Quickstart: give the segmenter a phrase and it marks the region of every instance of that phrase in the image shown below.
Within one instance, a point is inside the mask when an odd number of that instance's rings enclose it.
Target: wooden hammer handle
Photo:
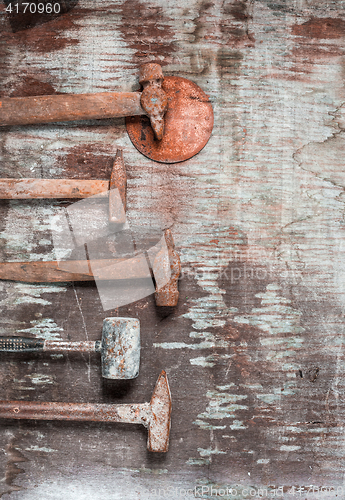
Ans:
[[[109,188],[109,181],[103,180],[55,179],[27,179],[0,179],[0,199],[54,199],[66,198],[71,199],[77,198],[78,199],[98,195],[107,195]]]
[[[140,115],[147,115],[140,103],[141,93],[137,92],[105,92],[93,94],[62,94],[42,96],[35,96],[12,98],[4,98],[0,100],[0,126],[11,125],[21,125],[90,119],[99,119]]]

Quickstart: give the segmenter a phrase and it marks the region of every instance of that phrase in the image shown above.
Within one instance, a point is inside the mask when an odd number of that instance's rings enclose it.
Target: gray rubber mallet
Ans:
[[[61,341],[37,339],[17,337],[0,337],[0,352],[27,352],[36,353],[40,352],[55,353],[83,353],[96,352],[101,354],[102,376],[108,379],[131,379],[137,377],[139,373],[140,355],[140,324],[138,319],[134,318],[128,318],[111,317],[103,319],[102,340],[98,341],[65,342]]]

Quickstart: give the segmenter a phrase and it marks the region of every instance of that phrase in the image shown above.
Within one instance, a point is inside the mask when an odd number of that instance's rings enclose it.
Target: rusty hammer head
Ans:
[[[178,281],[181,271],[181,263],[179,255],[176,251],[172,234],[170,229],[166,229],[164,234],[165,246],[161,240],[161,246],[154,259],[152,265],[156,283],[156,287],[155,298],[157,306],[168,306],[173,307],[177,305],[179,295],[178,286]]]
[[[138,319],[134,318],[128,318],[110,317],[103,320],[102,340],[97,350],[101,353],[102,373],[102,377],[110,379],[131,379],[137,377],[139,372],[140,356],[140,324]]]
[[[126,222],[126,197],[127,179],[126,170],[123,158],[123,153],[122,149],[117,149],[116,155],[113,164],[109,186],[109,222],[124,223]]]
[[[166,373],[163,369],[156,383],[156,385],[150,401],[151,417],[148,423],[148,442],[147,446],[149,451],[158,452],[165,452],[168,450],[171,419],[171,395]]]
[[[142,107],[149,117],[156,139],[162,140],[164,132],[164,115],[168,106],[168,102],[166,94],[162,88],[162,84],[164,77],[161,66],[155,63],[148,63],[141,66],[140,70],[139,83],[142,85],[143,89],[140,102]]]

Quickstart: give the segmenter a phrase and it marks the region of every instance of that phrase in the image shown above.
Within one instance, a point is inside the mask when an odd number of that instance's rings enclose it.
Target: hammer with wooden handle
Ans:
[[[125,116],[128,135],[133,144],[142,154],[155,161],[171,164],[187,160],[196,154],[207,144],[212,132],[214,121],[212,105],[207,94],[197,85],[188,79],[176,76],[163,76],[161,65],[154,63],[141,65],[139,80],[142,86],[142,92],[113,93],[107,92],[88,94],[59,94],[43,96],[17,97],[7,97],[0,99],[0,127],[6,125],[23,125],[87,119],[98,119]]]
[[[141,257],[134,257],[130,259],[110,259],[87,261],[54,261],[0,262],[0,280],[7,280],[31,283],[65,282],[76,281],[108,280],[147,279],[147,271],[143,266]],[[164,233],[167,251],[159,251],[152,262],[152,270],[156,283],[155,299],[157,306],[164,306],[173,307],[177,305],[179,295],[178,288],[178,280],[181,270],[180,258],[175,248],[171,230],[167,229]],[[163,267],[170,266],[170,278],[164,279],[166,275]],[[92,273],[91,264],[96,271]]]
[[[59,94],[55,95],[6,98],[0,99],[0,126],[9,125],[21,125],[92,119],[97,119],[145,115],[149,117],[156,139],[161,140],[164,132],[164,115],[167,109],[168,101],[165,93],[161,86],[164,78],[161,66],[155,63],[148,63],[140,67],[139,83],[143,86],[143,92],[108,92],[84,94]]]
[[[103,319],[102,341],[69,342],[17,337],[0,337],[0,352],[8,352],[37,353],[41,352],[52,353],[81,353],[96,352],[101,354],[102,377],[109,379],[132,379],[137,377],[139,373],[140,355],[140,324],[138,319],[132,318],[111,317]]]
[[[0,401],[0,418],[9,419],[88,421],[104,422],[108,423],[117,422],[141,424],[148,428],[148,435],[147,450],[154,452],[168,452],[171,417],[171,396],[166,372],[162,371],[158,379],[149,403],[135,404],[120,404],[116,405],[108,404],[74,403],[50,402],[10,401]]]
[[[122,150],[118,148],[116,154],[113,164],[110,181],[102,180],[47,179],[32,179],[28,178],[20,179],[8,179],[4,178],[0,179],[0,199],[59,199],[64,198],[75,199],[86,198],[92,196],[109,196],[109,222],[125,223],[126,219],[125,213],[126,207],[126,189],[127,179]]]

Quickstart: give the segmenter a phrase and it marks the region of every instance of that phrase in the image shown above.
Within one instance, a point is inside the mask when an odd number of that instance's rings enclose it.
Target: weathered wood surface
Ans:
[[[0,358],[1,399],[91,402],[143,402],[149,399],[161,368],[167,370],[173,399],[170,451],[162,457],[146,452],[146,431],[136,427],[45,422],[1,422],[0,445],[1,490],[3,499],[154,499],[152,489],[208,487],[235,487],[239,493],[224,498],[250,498],[243,487],[284,488],[284,498],[294,498],[286,492],[293,486],[306,488],[299,498],[321,498],[306,491],[309,485],[341,487],[344,481],[344,344],[343,321],[345,297],[344,148],[345,109],[344,72],[345,13],[343,3],[323,0],[195,0],[175,2],[164,0],[80,0],[73,10],[31,29],[12,28],[2,2],[0,16],[0,95],[19,96],[60,92],[135,91],[139,64],[153,60],[162,63],[166,74],[183,76],[197,83],[212,98],[215,114],[214,133],[204,150],[191,160],[171,166],[155,163],[140,155],[130,143],[122,119],[1,129],[1,178],[108,178],[117,146],[123,148],[128,171],[128,213],[132,224],[141,228],[143,243],[170,226],[183,263],[179,305],[173,312],[156,309],[153,295],[121,309],[103,312],[95,285],[36,285],[2,282],[0,333],[74,341],[100,339],[102,318],[113,315],[138,317],[141,323],[142,356],[140,377],[127,385],[102,382],[97,358],[85,356]],[[58,209],[68,204],[61,201],[17,201],[1,201],[0,261],[54,260],[49,222]],[[173,490],[165,498],[183,497],[183,492]]]

